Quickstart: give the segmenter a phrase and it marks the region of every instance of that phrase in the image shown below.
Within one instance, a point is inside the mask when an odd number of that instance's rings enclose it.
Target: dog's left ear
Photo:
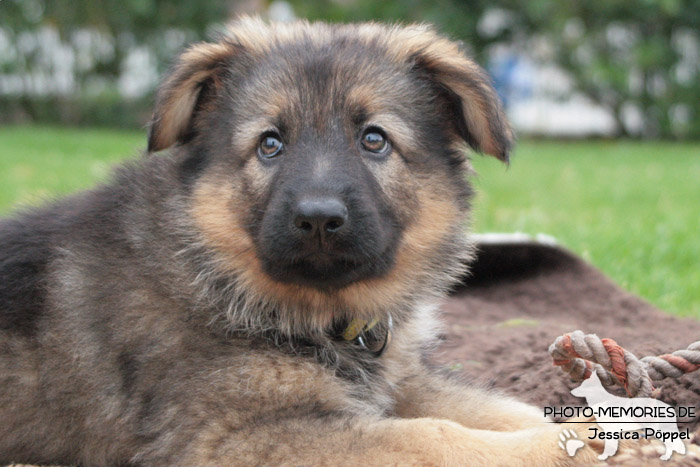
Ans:
[[[159,151],[172,146],[177,143],[184,143],[192,132],[193,116],[197,107],[203,96],[205,88],[215,92],[220,83],[219,77],[228,59],[236,53],[236,47],[230,43],[202,43],[194,45],[182,53],[161,86],[158,89],[154,111],[149,130],[148,147],[149,152]]]
[[[514,136],[504,112],[499,98],[486,72],[474,62],[461,50],[459,45],[436,34],[430,28],[416,26],[405,30],[409,35],[399,41],[408,52],[407,59],[418,69],[426,73],[430,80],[444,90],[453,107],[459,134],[473,149],[496,157],[507,163]]]

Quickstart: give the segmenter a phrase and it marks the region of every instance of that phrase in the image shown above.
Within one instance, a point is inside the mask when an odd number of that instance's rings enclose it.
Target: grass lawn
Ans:
[[[700,143],[691,144],[651,142],[569,142],[523,141],[518,146],[511,165],[508,169],[492,158],[476,157],[474,161],[478,174],[475,231],[547,233],[603,270],[621,285],[674,314],[700,318]],[[4,127],[0,129],[0,213],[4,214],[18,204],[35,204],[56,194],[69,192],[88,186],[108,175],[110,165],[120,159],[137,156],[145,144],[145,132],[87,129]]]

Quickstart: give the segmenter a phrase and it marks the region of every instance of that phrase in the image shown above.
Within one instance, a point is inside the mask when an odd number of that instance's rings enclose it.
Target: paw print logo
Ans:
[[[559,435],[560,440],[558,444],[561,449],[565,450],[570,457],[573,457],[580,448],[584,446],[584,442],[579,439],[577,433],[570,429],[564,429]]]

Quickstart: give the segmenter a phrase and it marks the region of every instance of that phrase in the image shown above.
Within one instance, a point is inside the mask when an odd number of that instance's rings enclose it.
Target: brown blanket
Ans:
[[[438,358],[441,363],[460,369],[469,377],[484,382],[538,406],[553,405],[583,405],[583,401],[569,394],[570,389],[578,385],[553,364],[546,350],[558,335],[578,329],[613,339],[639,357],[664,354],[683,348],[700,339],[700,321],[679,318],[666,314],[639,298],[619,288],[599,271],[571,253],[559,247],[533,242],[509,243],[480,243],[479,253],[471,274],[444,305],[446,328],[445,340]],[[660,399],[674,406],[696,406],[695,412],[700,415],[700,370],[676,380],[668,379],[656,384],[661,387]],[[700,428],[700,416],[686,425],[693,430]]]

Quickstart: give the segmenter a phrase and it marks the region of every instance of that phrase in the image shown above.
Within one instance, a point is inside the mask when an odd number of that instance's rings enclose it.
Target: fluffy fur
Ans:
[[[445,291],[464,274],[470,250],[465,233],[471,193],[466,145],[506,161],[513,137],[486,74],[451,42],[424,26],[272,24],[245,18],[233,23],[219,42],[197,44],[182,54],[159,89],[145,157],[119,168],[110,183],[0,222],[0,462],[55,463],[90,465],[334,465],[349,464],[406,465],[563,465],[573,461],[557,445],[559,427],[546,422],[539,410],[497,394],[451,381],[425,362],[437,334],[436,308]],[[289,218],[300,198],[311,196],[333,196],[347,205],[348,224],[317,247],[300,239]],[[337,330],[354,318],[379,321],[365,335],[367,341],[392,337],[381,356],[338,337]],[[392,146],[382,157],[367,153],[358,142],[365,128],[381,128]],[[286,143],[283,155],[266,161],[255,152],[262,136],[272,130]],[[594,451],[587,447],[578,452],[576,461],[594,460]]]

